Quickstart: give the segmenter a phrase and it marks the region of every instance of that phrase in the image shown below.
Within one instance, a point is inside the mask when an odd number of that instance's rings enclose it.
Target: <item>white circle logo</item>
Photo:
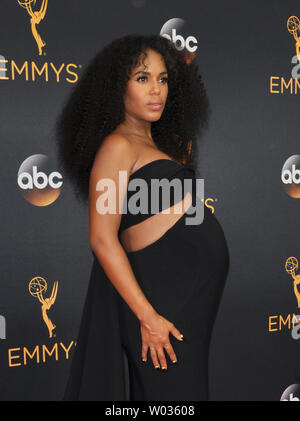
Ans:
[[[17,183],[24,198],[30,203],[36,206],[46,206],[54,202],[59,196],[61,191],[61,187],[63,183],[62,176],[58,171],[54,170],[53,166],[47,156],[42,154],[38,154],[30,156],[21,165],[18,172]]]
[[[186,23],[183,19],[179,18],[172,18],[165,23],[161,28],[160,35],[168,39],[173,42],[177,50],[184,52],[186,62],[189,63],[195,59],[195,53],[198,48],[198,43],[197,39],[193,36],[185,32]]]
[[[280,401],[300,401],[300,385],[298,384],[294,384],[290,386],[283,392]]]
[[[300,198],[300,155],[293,155],[286,160],[282,169],[281,176],[281,180],[284,185],[285,190],[288,195],[293,198]]]

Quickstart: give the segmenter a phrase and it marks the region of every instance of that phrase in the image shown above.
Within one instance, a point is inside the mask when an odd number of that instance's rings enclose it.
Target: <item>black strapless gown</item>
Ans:
[[[199,225],[185,225],[185,213],[158,240],[142,249],[126,253],[142,290],[155,310],[174,324],[184,336],[184,341],[179,341],[170,334],[170,340],[179,362],[173,364],[165,351],[168,367],[166,372],[154,368],[149,350],[146,364],[141,359],[141,338],[139,321],[111,283],[93,252],[94,259],[78,337],[78,342],[72,361],[70,374],[64,396],[64,400],[75,400],[121,401],[126,399],[124,353],[127,357],[129,370],[130,400],[135,401],[147,400],[152,401],[209,400],[208,381],[208,359],[211,334],[229,269],[229,253],[224,233],[216,216],[204,205],[204,221]],[[171,179],[186,173],[186,167],[167,159],[160,159],[147,164],[131,175],[130,179],[138,177],[148,180],[166,175]],[[120,230],[146,219],[149,215],[128,215],[122,215]],[[197,199],[193,192],[193,205]]]

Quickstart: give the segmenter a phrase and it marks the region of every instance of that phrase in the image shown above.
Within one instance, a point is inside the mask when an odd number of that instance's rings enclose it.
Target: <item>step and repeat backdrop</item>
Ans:
[[[185,49],[199,65],[211,104],[212,113],[209,126],[199,141],[199,161],[198,176],[205,179],[205,202],[222,223],[230,249],[231,267],[212,338],[210,360],[211,400],[300,400],[300,242],[300,142],[299,138],[300,94],[300,2],[295,0],[210,0],[189,0],[182,2],[171,0],[71,0],[2,0],[0,33],[1,175],[1,255],[2,279],[0,293],[0,400],[62,400],[74,350],[93,259],[88,240],[88,210],[76,200],[72,187],[65,178],[56,155],[54,125],[63,104],[91,58],[113,39],[130,33],[159,34],[168,38],[181,50]]]

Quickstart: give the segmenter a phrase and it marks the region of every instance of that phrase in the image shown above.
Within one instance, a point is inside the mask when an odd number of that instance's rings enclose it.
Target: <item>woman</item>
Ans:
[[[89,203],[90,240],[94,260],[76,348],[64,400],[125,400],[124,354],[128,357],[130,400],[208,400],[208,352],[211,333],[229,266],[229,255],[223,231],[215,216],[204,205],[204,219],[202,223],[187,225],[184,220],[194,204],[201,203],[195,194],[196,136],[206,124],[208,113],[208,102],[198,68],[194,63],[187,64],[183,54],[168,40],[160,36],[142,36],[133,34],[113,41],[92,60],[64,108],[56,126],[60,160],[66,173],[74,183],[77,197]],[[120,213],[130,194],[128,182],[140,179],[149,187],[154,178],[172,180],[193,180],[193,189],[167,205],[159,203],[159,211],[153,213]],[[108,190],[99,193],[102,180],[110,180],[121,194],[121,200],[117,212],[104,212],[103,199]],[[125,186],[120,180],[120,171],[125,171]]]

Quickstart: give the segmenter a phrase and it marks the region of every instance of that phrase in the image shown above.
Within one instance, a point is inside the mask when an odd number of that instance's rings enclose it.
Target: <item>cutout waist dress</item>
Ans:
[[[217,219],[205,205],[203,223],[190,225],[185,223],[185,216],[181,217],[157,240],[147,246],[127,254],[133,272],[138,283],[146,298],[157,312],[173,323],[184,336],[184,341],[180,342],[170,334],[169,338],[178,359],[178,364],[168,363],[167,373],[161,373],[154,368],[149,352],[146,363],[141,361],[141,333],[139,320],[113,285],[93,250],[94,259],[89,282],[76,346],[69,378],[63,400],[99,400],[120,401],[128,399],[135,401],[169,401],[191,400],[200,401],[209,399],[208,377],[208,362],[210,338],[229,268],[229,253],[224,233]],[[183,181],[190,179],[194,181],[185,184],[192,184],[192,201],[199,199],[195,193],[195,172],[192,168],[168,159],[159,159],[146,164],[131,175],[128,184],[124,204],[136,208],[130,201],[134,201],[137,188],[129,186],[131,181],[140,181],[151,188],[151,180],[166,178],[171,181],[177,178]],[[122,215],[119,232],[150,217],[153,213],[127,212]],[[175,197],[170,194],[170,204],[159,200],[159,211],[183,199],[188,188],[182,188],[182,194]],[[145,194],[149,199],[151,206],[153,202],[150,194]]]
[[[119,229],[119,234],[124,230],[147,219],[155,214],[160,212],[170,207],[183,200],[188,191],[191,193],[194,201],[196,190],[195,170],[190,165],[183,165],[169,159],[161,159],[151,161],[140,168],[130,175],[127,190],[123,204],[123,212]],[[169,186],[164,191],[164,184]],[[184,182],[184,180],[192,180],[189,182]],[[142,209],[142,201],[144,201],[144,206]],[[143,196],[140,189],[143,189]]]

